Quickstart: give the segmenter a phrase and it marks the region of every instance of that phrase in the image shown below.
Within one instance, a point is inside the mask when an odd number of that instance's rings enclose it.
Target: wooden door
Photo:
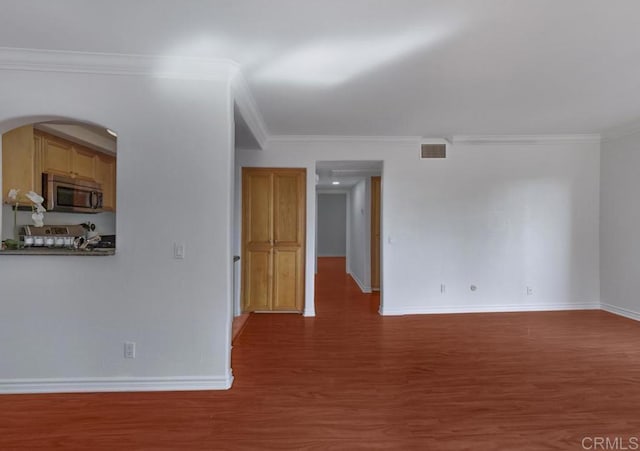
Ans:
[[[304,266],[306,169],[243,168],[242,179],[243,192],[242,212],[242,301],[243,311],[302,311],[304,296]]]
[[[381,194],[381,176],[371,177],[371,285],[373,290],[380,290],[380,236]]]
[[[243,311],[270,310],[272,295],[272,251],[273,234],[272,219],[273,213],[272,196],[272,174],[266,171],[243,169],[243,199],[242,206],[243,210],[242,225],[243,230],[242,285]]]
[[[305,203],[306,192],[305,188],[306,170],[285,170],[274,171],[273,177],[274,221],[274,280],[272,310],[287,310],[302,311],[303,303],[303,295],[304,267],[303,256],[305,229]]]

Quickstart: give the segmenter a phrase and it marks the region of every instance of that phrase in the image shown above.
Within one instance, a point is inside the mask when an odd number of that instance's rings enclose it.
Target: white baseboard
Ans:
[[[424,314],[445,314],[468,313],[491,313],[514,312],[552,311],[575,310],[596,310],[601,308],[599,303],[559,303],[555,304],[520,304],[488,305],[440,306],[411,307],[401,308],[381,308],[380,314],[386,316],[394,316]]]
[[[640,321],[640,312],[635,311],[620,307],[615,306],[610,304],[602,303],[601,305],[601,309],[610,313],[625,317],[633,320]]]
[[[352,273],[349,273],[349,274],[359,287],[363,293],[370,293],[372,292],[370,287],[368,287],[362,283],[356,275]]]
[[[133,377],[79,378],[33,379],[0,379],[0,394],[56,393],[105,392],[130,392],[153,391],[188,391],[211,390],[225,390],[231,388],[233,381],[233,376],[231,372],[225,377]]]

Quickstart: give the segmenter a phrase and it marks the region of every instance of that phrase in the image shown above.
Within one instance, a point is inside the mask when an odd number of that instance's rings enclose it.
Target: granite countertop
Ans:
[[[0,250],[0,255],[47,255],[70,256],[98,256],[115,255],[115,249],[105,249],[81,250],[58,248],[34,247],[30,248],[26,248],[11,250],[8,249],[4,250]]]

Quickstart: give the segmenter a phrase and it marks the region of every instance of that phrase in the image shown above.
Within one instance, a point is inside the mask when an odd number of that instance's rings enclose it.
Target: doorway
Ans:
[[[317,161],[316,166],[316,196],[317,202],[316,235],[316,267],[320,270],[328,266],[319,264],[319,259],[334,258],[343,258],[343,264],[339,265],[350,277],[361,292],[368,293],[380,290],[381,258],[380,244],[381,230],[381,188],[383,161]],[[340,196],[345,200],[342,207],[346,219],[342,225],[345,238],[345,248],[344,257],[326,254],[326,237],[334,236],[333,243],[337,244],[336,232],[325,230],[329,225],[333,226],[341,221],[334,208],[327,208],[327,203],[338,205]]]

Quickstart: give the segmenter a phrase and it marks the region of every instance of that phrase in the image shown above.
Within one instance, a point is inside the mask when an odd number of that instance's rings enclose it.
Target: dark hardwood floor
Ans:
[[[234,386],[230,391],[202,392],[82,394],[0,396],[0,449],[106,449],[311,450],[404,449],[437,450],[582,450],[582,438],[599,437],[627,440],[640,435],[640,324],[600,311],[593,311],[381,317],[377,315],[378,295],[362,295],[353,281],[345,275],[343,259],[320,259],[317,286],[317,318],[287,314],[253,314],[233,347]]]

